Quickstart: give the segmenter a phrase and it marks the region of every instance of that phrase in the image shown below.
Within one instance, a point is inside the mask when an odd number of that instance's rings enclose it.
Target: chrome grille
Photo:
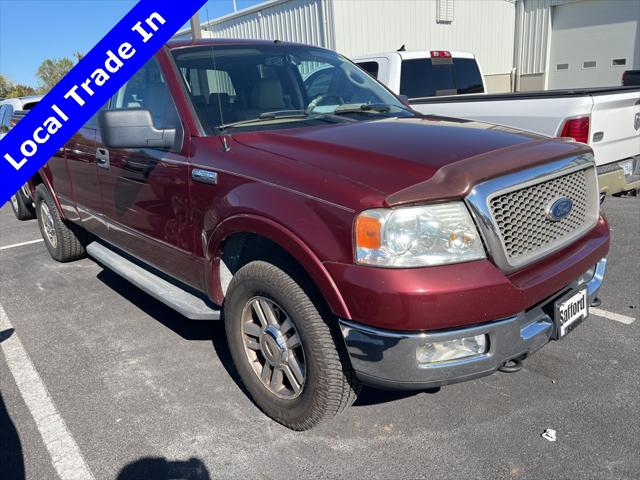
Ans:
[[[503,243],[507,256],[513,259],[523,256],[568,235],[582,227],[587,220],[587,191],[585,169],[525,188],[494,197],[490,202],[490,207]],[[567,217],[557,222],[549,219],[545,213],[546,207],[559,197],[569,197],[573,202],[573,208]]]
[[[599,198],[596,167],[591,154],[587,153],[558,160],[492,179],[476,185],[465,199],[481,232],[488,253],[496,265],[505,272],[511,272],[539,260],[568,245],[583,235],[596,225],[599,217]],[[547,212],[556,200],[565,197],[571,199],[573,206],[567,217],[555,222],[547,217]]]

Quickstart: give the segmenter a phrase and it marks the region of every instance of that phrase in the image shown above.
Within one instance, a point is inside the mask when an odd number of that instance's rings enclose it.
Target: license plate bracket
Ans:
[[[589,307],[588,296],[586,288],[579,289],[581,290],[571,292],[555,302],[554,310],[555,338],[557,340],[565,336],[586,319],[589,314]]]

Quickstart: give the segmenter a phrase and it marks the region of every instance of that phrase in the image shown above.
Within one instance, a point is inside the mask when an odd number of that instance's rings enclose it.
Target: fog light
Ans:
[[[477,336],[448,340],[437,342],[430,342],[417,347],[416,352],[416,357],[418,364],[423,365],[451,361],[486,353],[488,349],[488,342],[487,335],[477,335]]]

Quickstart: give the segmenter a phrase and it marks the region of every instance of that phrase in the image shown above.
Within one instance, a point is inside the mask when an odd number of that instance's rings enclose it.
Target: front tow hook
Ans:
[[[519,357],[507,361],[501,365],[498,369],[500,372],[507,373],[514,373],[520,371],[523,367],[523,357]]]

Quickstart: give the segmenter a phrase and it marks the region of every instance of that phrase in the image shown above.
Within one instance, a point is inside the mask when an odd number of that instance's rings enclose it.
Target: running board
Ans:
[[[131,261],[102,244],[94,241],[86,247],[87,253],[101,264],[124,278],[145,292],[189,319],[198,320],[220,320],[220,310],[211,307],[201,298],[192,294]]]

